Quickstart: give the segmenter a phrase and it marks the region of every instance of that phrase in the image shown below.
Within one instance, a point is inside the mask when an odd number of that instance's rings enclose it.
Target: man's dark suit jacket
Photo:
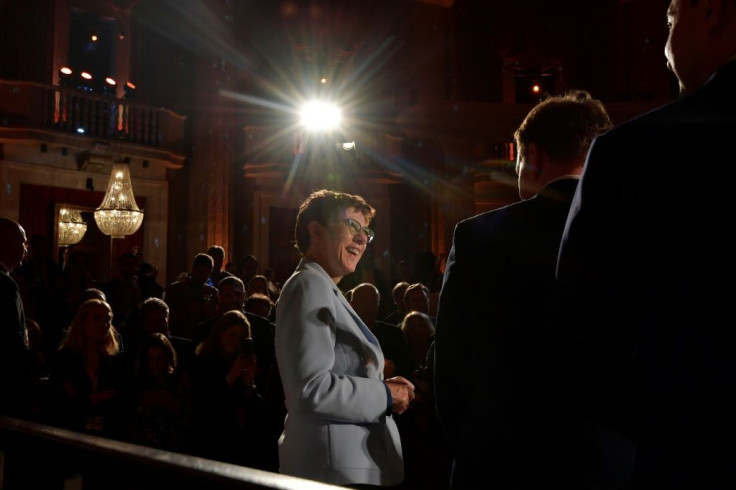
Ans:
[[[699,91],[626,123],[598,138],[591,148],[581,182],[572,205],[560,251],[558,270],[558,327],[570,349],[563,357],[573,360],[575,402],[579,419],[628,438],[637,444],[633,486],[643,488],[736,488],[736,352],[733,287],[736,243],[732,229],[734,221],[734,179],[730,176],[736,163],[736,60],[722,67]]]
[[[558,248],[571,200],[578,182],[574,177],[553,181],[533,198],[472,217],[457,224],[452,248],[448,257],[440,299],[435,336],[435,392],[438,415],[454,452],[452,488],[474,488],[480,480],[489,487],[524,488],[539,478],[541,459],[538,446],[543,428],[542,422],[538,351],[539,335],[551,299]]]
[[[35,387],[35,377],[37,373],[37,361],[34,353],[30,350],[27,340],[28,335],[25,323],[25,315],[19,287],[4,266],[0,264],[0,394],[0,414],[22,418],[29,418]]]

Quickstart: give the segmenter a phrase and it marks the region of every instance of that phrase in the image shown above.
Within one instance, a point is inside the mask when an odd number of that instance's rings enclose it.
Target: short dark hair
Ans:
[[[366,217],[366,224],[369,225],[371,220],[375,215],[375,209],[366,202],[361,196],[324,189],[312,193],[300,204],[295,227],[295,247],[303,254],[308,250],[311,241],[308,226],[310,222],[316,221],[326,226],[335,216],[339,211],[350,208],[354,208]]]
[[[206,253],[214,258],[216,256],[222,259],[224,259],[225,253],[224,247],[223,247],[219,245],[211,245]]]
[[[518,147],[519,156],[525,159],[528,157],[528,148],[530,143],[534,143],[547,154],[552,162],[565,161],[584,157],[596,136],[612,128],[613,124],[602,103],[583,90],[573,90],[565,94],[548,97],[532,108],[514,134],[514,138]]]
[[[157,297],[150,297],[143,301],[140,306],[139,313],[140,317],[144,319],[149,312],[159,310],[164,311],[168,314],[170,309],[167,303],[163,300]]]
[[[209,255],[205,253],[199,253],[194,256],[193,265],[194,267],[201,266],[208,266],[212,269],[214,266],[214,262],[213,258]]]
[[[226,286],[233,285],[231,286],[240,285],[245,291],[245,286],[243,282],[239,277],[232,275],[225,277],[218,282],[216,286],[218,290],[223,290],[221,289]]]

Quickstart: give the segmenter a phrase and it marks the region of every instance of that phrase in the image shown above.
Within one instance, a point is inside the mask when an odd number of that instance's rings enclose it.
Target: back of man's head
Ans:
[[[8,218],[0,217],[0,261],[11,271],[19,267],[25,255],[25,245],[26,240],[25,231],[20,224],[13,220]]]
[[[602,103],[583,90],[573,90],[564,95],[552,96],[538,103],[526,116],[514,135],[520,158],[528,158],[529,145],[533,143],[546,154],[552,163],[584,160],[590,146],[595,137],[612,128],[613,124]]]

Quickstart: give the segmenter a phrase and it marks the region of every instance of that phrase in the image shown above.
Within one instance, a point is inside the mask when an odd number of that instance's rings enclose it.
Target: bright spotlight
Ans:
[[[342,117],[339,109],[336,105],[319,101],[314,101],[306,104],[300,112],[300,123],[308,129],[317,131],[324,130],[328,130],[336,128],[341,122]]]

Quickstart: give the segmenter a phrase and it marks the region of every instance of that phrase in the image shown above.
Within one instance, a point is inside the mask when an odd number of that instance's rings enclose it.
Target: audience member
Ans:
[[[268,282],[268,294],[272,302],[277,302],[280,292],[280,284],[276,280],[275,276],[275,272],[273,268],[267,268],[263,270],[263,274],[266,278]]]
[[[80,298],[80,305],[90,299],[99,299],[103,301],[108,302],[105,293],[101,290],[97,288],[91,287],[93,288],[88,288],[81,293]]]
[[[731,146],[736,129],[736,0],[672,0],[666,13],[669,35],[665,48],[667,64],[679,80],[681,99],[619,126],[596,140],[592,147],[567,220],[557,263],[556,330],[565,346],[559,358],[572,364],[564,375],[573,393],[572,412],[580,426],[589,429],[577,439],[583,469],[598,488],[731,488],[736,486],[734,403],[736,372],[731,286],[736,244],[728,229],[733,207],[731,179],[723,173],[735,157]]]
[[[602,104],[583,91],[574,91],[566,95],[549,97],[532,108],[516,131],[518,188],[522,201],[466,219],[456,225],[453,242],[447,263],[436,325],[435,350],[435,391],[437,412],[454,454],[451,489],[474,488],[481,479],[494,488],[545,488],[547,466],[554,466],[542,452],[542,445],[555,443],[546,439],[549,432],[547,406],[543,401],[543,369],[539,357],[542,325],[549,315],[558,246],[568,211],[589,146],[596,136],[611,128],[612,124]]]
[[[427,356],[430,351],[430,347],[434,339],[435,327],[430,317],[424,313],[417,311],[412,311],[406,315],[401,323],[400,327],[411,355],[412,362],[411,371],[412,373],[424,366],[426,363]]]
[[[113,310],[113,324],[117,331],[125,337],[129,322],[133,324],[138,323],[139,306],[142,301],[142,296],[138,281],[139,262],[138,257],[131,252],[127,252],[118,257],[117,263],[118,277],[110,280],[99,285],[98,288],[105,293],[106,300]],[[135,353],[131,353],[132,357],[135,357]]]
[[[112,324],[113,312],[106,302],[96,299],[91,299],[82,304],[67,331],[59,352],[50,368],[52,407],[48,412],[49,422],[64,428],[111,438],[121,438],[123,434],[123,412],[127,381],[120,349],[119,335]]]
[[[279,471],[284,474],[340,485],[399,485],[404,477],[403,459],[399,432],[391,413],[404,413],[413,398],[413,386],[406,378],[396,377],[383,381],[384,356],[376,336],[365,326],[337,286],[343,276],[352,273],[373,236],[368,226],[376,211],[361,197],[322,189],[311,194],[300,205],[295,226],[295,243],[303,258],[282,289],[277,305],[276,356],[288,412],[279,444]]]
[[[157,282],[158,268],[148,262],[144,262],[140,264],[138,271],[138,284],[140,291],[142,301],[152,297],[162,299],[164,294],[164,288]]]
[[[237,264],[237,275],[242,281],[247,286],[251,278],[259,273],[259,262],[257,258],[252,254],[248,254],[240,259]]]
[[[200,253],[194,257],[191,274],[185,279],[171,284],[166,291],[164,298],[170,309],[170,316],[169,327],[172,334],[177,336],[191,339],[194,335],[197,324],[213,316],[216,312],[217,300],[217,289],[206,284],[213,267],[213,258],[206,254]]]
[[[0,221],[0,393],[0,414],[23,418],[29,418],[36,389],[36,379],[38,375],[38,362],[36,356],[30,347],[24,309],[19,288],[11,276],[12,272],[21,266],[26,250],[26,234],[22,226],[13,220],[2,217]]]
[[[263,449],[263,440],[259,432],[263,427],[261,423],[261,402],[254,381],[257,370],[256,359],[252,352],[243,352],[241,339],[250,338],[250,326],[246,317],[240,310],[230,310],[219,317],[205,340],[198,345],[192,373],[192,393],[195,447],[199,456],[246,466],[258,466]]]
[[[404,293],[404,303],[406,312],[417,311],[430,315],[430,289],[422,283],[417,283],[409,284]],[[435,321],[435,317],[430,317],[434,323]]]
[[[392,298],[394,305],[394,310],[387,316],[383,320],[383,322],[397,325],[401,324],[402,321],[407,312],[404,300],[404,294],[410,283],[405,281],[398,281],[392,289]]]
[[[246,297],[251,295],[255,293],[269,295],[268,284],[268,280],[265,276],[257,274],[252,277],[246,284]]]
[[[268,295],[257,293],[253,293],[246,298],[243,308],[245,312],[249,312],[264,318],[270,318],[273,308],[273,303]]]
[[[87,267],[84,253],[74,249],[67,258],[57,284],[55,297],[50,298],[54,305],[54,321],[48,325],[42,325],[46,342],[50,349],[46,352],[49,358],[54,355],[63,338],[64,332],[73,319],[82,302],[82,294],[88,289],[94,287],[94,280]]]
[[[211,245],[206,253],[213,258],[213,269],[208,280],[208,285],[216,287],[219,282],[226,277],[233,275],[223,268],[225,256],[225,249],[220,245]]]
[[[265,389],[268,377],[274,357],[274,344],[275,326],[266,318],[253,313],[244,311],[245,294],[243,282],[236,276],[230,276],[225,278],[218,283],[218,313],[212,317],[197,325],[193,340],[196,346],[206,339],[218,319],[226,312],[236,310],[245,313],[249,323],[254,345],[254,353],[256,357],[258,366],[258,372],[255,379],[260,393]]]
[[[136,356],[135,371],[132,380],[131,393],[127,417],[127,439],[133,443],[180,453],[192,453],[191,440],[191,388],[186,381],[176,374],[180,372],[177,368],[178,358],[175,348],[165,334],[157,332],[149,335],[141,342]]]
[[[377,338],[384,356],[384,377],[387,379],[397,375],[410,379],[412,371],[412,365],[411,354],[409,350],[403,333],[397,326],[376,320],[379,309],[380,295],[376,286],[369,283],[363,283],[350,290],[349,299],[350,304],[363,322]]]

